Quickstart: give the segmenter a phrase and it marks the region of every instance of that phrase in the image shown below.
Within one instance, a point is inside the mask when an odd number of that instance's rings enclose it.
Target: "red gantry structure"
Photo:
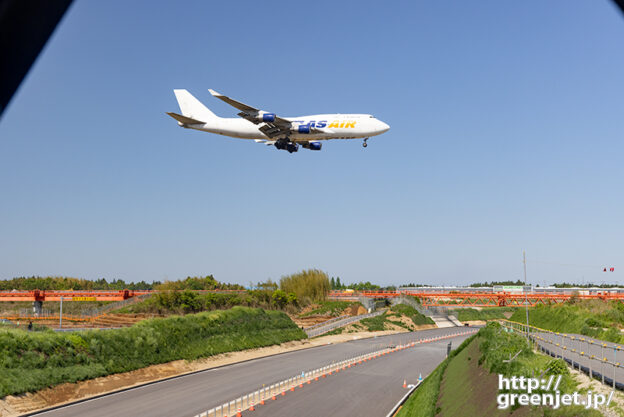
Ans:
[[[590,294],[530,292],[526,294],[522,293],[498,292],[444,292],[400,290],[398,291],[333,291],[329,293],[329,298],[346,300],[361,297],[378,299],[398,297],[403,295],[412,296],[418,298],[423,306],[470,307],[524,307],[528,302],[528,306],[551,305],[566,302],[572,298],[581,299],[597,299],[605,301],[614,300],[624,302],[624,293],[611,293],[606,290],[602,293]]]
[[[40,290],[24,291],[14,290],[12,291],[4,291],[0,292],[0,302],[13,301],[62,301],[79,301],[120,301],[139,296],[158,292],[153,290],[121,290],[117,291],[99,290],[71,291],[73,290]],[[195,292],[204,293],[218,293],[243,292],[246,290],[198,290]]]

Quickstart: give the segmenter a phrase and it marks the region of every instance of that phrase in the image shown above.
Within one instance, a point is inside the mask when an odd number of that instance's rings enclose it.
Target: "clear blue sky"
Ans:
[[[383,284],[412,282],[445,284],[521,278],[523,249],[527,251],[529,282],[569,281],[624,282],[624,161],[624,18],[610,1],[549,1],[261,2],[104,2],[75,0],[0,121],[0,277],[51,275],[150,281],[213,274],[218,280],[246,284],[315,266],[347,282],[368,280]],[[330,141],[318,152],[288,153],[251,142],[182,129],[164,113],[178,110],[172,89],[187,88],[219,115],[233,117],[236,111],[208,94],[209,87],[255,106],[288,116],[329,112],[372,113],[392,126],[363,149],[360,141]],[[601,273],[601,266],[616,266],[615,273]]]

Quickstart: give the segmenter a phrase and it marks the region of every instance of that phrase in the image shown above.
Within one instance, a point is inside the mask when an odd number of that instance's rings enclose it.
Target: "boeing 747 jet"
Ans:
[[[274,146],[278,149],[283,149],[290,153],[297,152],[300,146],[312,150],[321,150],[323,140],[336,139],[363,139],[363,146],[367,147],[367,140],[372,136],[379,135],[389,130],[389,125],[368,114],[324,114],[296,117],[280,117],[275,114],[252,107],[211,90],[209,90],[212,95],[238,109],[240,118],[226,118],[218,117],[185,89],[176,89],[174,92],[180,108],[181,114],[171,112],[166,113],[177,120],[180,127],[193,129],[243,139],[252,139],[256,142]]]

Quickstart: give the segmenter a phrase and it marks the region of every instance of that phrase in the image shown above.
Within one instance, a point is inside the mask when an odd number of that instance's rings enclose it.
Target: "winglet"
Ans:
[[[218,97],[223,96],[223,95],[219,93],[214,90],[210,89],[208,89],[208,90],[212,96]]]

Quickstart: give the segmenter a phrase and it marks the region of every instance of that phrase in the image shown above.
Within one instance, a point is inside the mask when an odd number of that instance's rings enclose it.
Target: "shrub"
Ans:
[[[310,269],[286,276],[283,276],[280,280],[280,289],[288,293],[294,293],[300,301],[307,299],[316,302],[324,301],[330,288],[330,282],[327,273],[314,269]]]

